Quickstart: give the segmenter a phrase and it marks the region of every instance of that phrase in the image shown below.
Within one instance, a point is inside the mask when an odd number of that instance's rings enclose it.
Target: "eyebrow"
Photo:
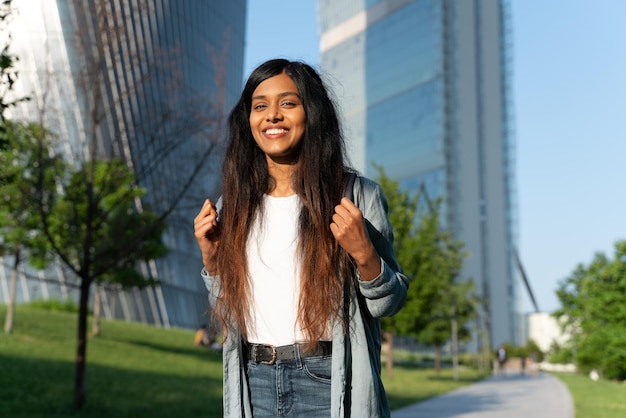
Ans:
[[[277,95],[279,96],[277,97],[282,98],[288,96],[294,95],[300,98],[299,94],[296,92],[284,92]],[[264,95],[257,95],[259,96],[254,96],[250,99],[252,100],[256,100],[265,99],[268,97]]]

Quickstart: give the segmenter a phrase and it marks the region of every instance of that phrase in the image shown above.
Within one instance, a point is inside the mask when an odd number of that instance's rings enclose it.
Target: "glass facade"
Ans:
[[[350,111],[344,112],[347,135],[353,164],[368,175],[375,173],[374,164],[382,166],[388,174],[403,181],[406,186],[423,182],[432,198],[445,195],[445,127],[444,74],[442,5],[440,1],[428,0],[417,2],[408,2],[365,27],[362,32],[343,41],[322,54],[321,67],[340,82],[333,86],[340,97],[341,107]],[[352,7],[341,8],[333,4],[341,17],[347,8],[367,15],[368,9]],[[387,6],[385,1],[368,1],[366,7]],[[319,12],[324,15],[324,7]]]
[[[321,39],[321,68],[327,74],[341,108],[351,161],[358,170],[371,177],[378,175],[374,165],[381,166],[407,190],[424,190],[430,200],[443,198],[443,225],[452,229],[471,254],[464,267],[463,276],[474,280],[486,301],[479,324],[487,331],[490,344],[519,341],[518,325],[519,281],[513,265],[516,236],[516,216],[514,180],[514,155],[509,72],[510,58],[507,5],[505,0],[466,1],[458,0],[320,0],[318,4]],[[476,335],[476,346],[483,344]]]
[[[159,280],[159,286],[128,291],[112,286],[104,286],[101,291],[103,315],[165,326],[196,327],[207,320],[207,294],[199,275],[202,264],[192,229],[192,221],[205,198],[218,198],[219,170],[226,115],[240,94],[244,52],[246,0],[223,2],[196,0],[125,0],[109,1],[73,0],[14,0],[13,5],[19,12],[9,28],[13,36],[12,52],[20,57],[20,92],[33,98],[16,116],[28,119],[43,117],[47,126],[62,139],[57,150],[76,166],[85,162],[93,146],[98,158],[123,158],[136,174],[139,184],[147,190],[146,196],[137,202],[138,209],[149,207],[159,214],[167,213],[168,228],[163,237],[170,253],[164,258],[140,266],[145,275]],[[43,272],[31,271],[27,266],[19,273],[18,302],[55,297],[63,299],[77,294],[76,279],[59,263]],[[8,270],[0,267],[0,302],[8,301]]]

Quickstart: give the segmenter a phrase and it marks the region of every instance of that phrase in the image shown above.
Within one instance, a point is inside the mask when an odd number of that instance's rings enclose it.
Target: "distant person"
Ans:
[[[531,362],[530,367],[531,375],[536,375],[537,371],[539,367],[538,355],[535,351],[531,351],[530,356],[530,360]]]
[[[199,346],[204,346],[209,347],[211,344],[211,342],[207,326],[203,324],[196,332],[194,336],[194,345]]]
[[[250,74],[239,100],[228,117],[228,135],[222,171],[222,197],[215,203],[207,198],[194,221],[195,236],[201,251],[204,266],[202,272],[214,313],[222,325],[224,376],[224,417],[329,417],[384,418],[390,416],[389,405],[381,379],[381,340],[380,317],[395,315],[406,302],[408,280],[399,267],[393,249],[393,233],[387,214],[388,206],[381,187],[373,181],[355,174],[346,164],[345,145],[337,112],[324,83],[315,69],[304,63],[278,59],[264,62]]]
[[[503,375],[507,374],[506,373],[507,352],[503,344],[498,347],[497,354],[498,370],[498,374]]]

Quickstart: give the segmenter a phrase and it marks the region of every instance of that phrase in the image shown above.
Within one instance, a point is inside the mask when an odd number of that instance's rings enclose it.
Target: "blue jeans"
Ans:
[[[248,361],[247,372],[253,414],[254,418],[267,417],[304,417],[309,418],[330,416],[331,390],[331,356],[308,357],[302,358],[297,350],[294,360],[278,361],[274,364],[270,365]]]

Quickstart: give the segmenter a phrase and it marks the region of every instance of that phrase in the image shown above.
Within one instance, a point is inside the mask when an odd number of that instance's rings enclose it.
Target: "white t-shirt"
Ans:
[[[263,205],[264,211],[262,216],[258,216],[253,225],[247,246],[248,269],[251,280],[252,295],[251,318],[253,322],[248,328],[248,341],[252,343],[270,344],[276,346],[287,345],[304,341],[303,333],[297,322],[297,309],[300,293],[300,262],[297,257],[298,219],[301,204],[298,195],[286,197],[274,197],[265,195]]]

